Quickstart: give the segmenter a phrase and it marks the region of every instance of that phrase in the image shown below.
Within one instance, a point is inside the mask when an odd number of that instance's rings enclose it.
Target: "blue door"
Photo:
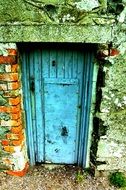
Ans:
[[[36,44],[34,48],[30,48],[27,46],[21,50],[22,60],[22,75],[24,98],[24,104],[26,113],[27,137],[28,151],[31,164],[33,165],[37,162],[44,163],[71,164],[78,164],[84,166],[85,162],[87,146],[88,130],[90,107],[91,91],[92,79],[93,65],[92,61],[93,53],[82,48],[75,48],[67,46],[55,45]]]

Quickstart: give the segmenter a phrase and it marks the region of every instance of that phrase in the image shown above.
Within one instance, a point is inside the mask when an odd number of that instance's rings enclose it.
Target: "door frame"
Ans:
[[[87,63],[87,65],[85,65],[85,75],[83,72],[83,79],[85,86],[85,90],[83,90],[82,101],[82,109],[87,111],[83,111],[84,115],[82,119],[81,117],[81,122],[82,126],[80,132],[81,135],[78,140],[79,142],[78,160],[77,164],[83,167],[84,168],[89,166],[90,154],[91,134],[93,126],[92,122],[93,120],[91,112],[93,103],[91,102],[93,102],[92,93],[94,98],[94,92],[96,84],[96,79],[94,82],[94,74],[96,78],[96,70],[98,69],[94,69],[94,57],[96,46],[94,45],[95,46],[88,44],[82,44],[66,43],[71,47],[76,46],[84,48],[89,49],[90,52],[87,52],[86,56],[88,56],[91,58],[89,59],[86,57],[84,58],[88,60]],[[30,161],[31,165],[35,165],[36,161],[35,160],[34,144],[33,139],[29,138],[27,138],[28,149],[28,153],[30,158]],[[30,46],[29,45],[29,43],[24,43],[26,44],[20,44],[19,47],[19,51],[22,55],[22,51],[24,51],[24,47]],[[30,136],[33,134],[33,130],[32,127],[29,131],[27,128],[29,127],[26,127],[27,135]],[[47,44],[54,45],[54,43],[41,43],[41,45]],[[37,48],[38,44],[39,43],[34,43]],[[22,71],[26,70],[26,68],[25,67]],[[59,44],[62,46],[62,43]],[[24,62],[26,61],[24,60],[23,60]],[[30,125],[30,123],[27,124]],[[91,56],[88,55],[90,54]]]

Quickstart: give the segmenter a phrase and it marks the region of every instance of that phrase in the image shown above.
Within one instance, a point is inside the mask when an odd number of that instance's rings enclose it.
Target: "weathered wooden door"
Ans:
[[[85,53],[83,48],[75,48],[65,47],[53,45],[43,45],[39,46],[35,46],[34,48],[26,48],[21,52],[22,56],[22,74],[24,98],[24,102],[26,113],[27,132],[28,150],[31,163],[35,165],[35,162],[54,163],[58,163],[73,164],[80,163],[84,157],[84,148],[86,145],[87,140],[85,134],[87,130],[86,127],[89,116],[89,112],[87,108],[87,104],[89,104],[90,98],[90,86],[89,81],[92,75],[92,58],[91,60],[92,55],[89,53]]]

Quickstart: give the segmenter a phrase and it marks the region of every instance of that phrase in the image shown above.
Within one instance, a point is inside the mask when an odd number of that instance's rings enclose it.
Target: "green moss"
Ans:
[[[8,121],[10,119],[10,115],[7,113],[0,113],[0,120],[3,120]]]
[[[6,104],[7,102],[7,100],[0,95],[0,106],[2,106]]]
[[[9,127],[0,126],[0,139],[4,139],[6,136],[6,132],[7,134],[10,130]]]
[[[123,173],[119,172],[116,172],[109,175],[109,177],[110,183],[115,186],[120,188],[121,187],[126,187],[126,177]]]
[[[4,73],[5,71],[5,66],[6,65],[2,64],[0,66],[0,73]],[[1,55],[3,53],[1,52],[0,52]]]

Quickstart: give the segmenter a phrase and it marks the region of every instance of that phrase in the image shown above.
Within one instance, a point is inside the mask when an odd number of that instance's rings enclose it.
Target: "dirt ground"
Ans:
[[[74,166],[67,166],[55,168],[46,168],[43,166],[37,166],[33,168],[30,168],[26,176],[22,177],[17,177],[6,175],[7,174],[1,172],[0,175],[0,190],[116,190],[116,188],[109,185],[109,183],[107,177],[96,177],[98,178],[93,177],[87,172],[80,171],[80,169]]]

